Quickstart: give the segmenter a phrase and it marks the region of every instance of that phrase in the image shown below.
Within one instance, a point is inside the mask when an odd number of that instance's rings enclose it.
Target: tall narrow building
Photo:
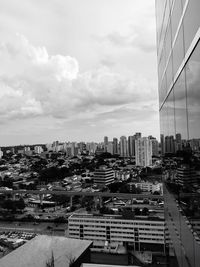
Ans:
[[[134,157],[135,155],[135,137],[133,136],[129,136],[128,139],[128,156],[130,157]]]
[[[120,139],[120,156],[123,157],[127,157],[128,148],[127,145],[127,140],[126,136],[121,136]]]
[[[170,165],[177,166],[176,170],[173,169],[175,179],[170,175],[172,172],[171,168],[166,169],[167,177],[164,186],[165,214],[166,221],[169,231],[171,241],[178,263],[180,267],[196,267],[200,266],[200,240],[193,222],[200,222],[200,200],[198,192],[200,192],[200,185],[198,177],[194,172],[198,172],[199,161],[200,119],[200,14],[200,0],[156,0],[157,47],[158,78],[161,140],[161,148],[163,156],[169,153],[175,153],[176,157],[171,157],[170,161]],[[191,182],[194,176],[197,180]],[[184,200],[181,199],[184,195]]]
[[[113,153],[114,155],[119,154],[118,145],[118,139],[117,138],[113,138]]]
[[[104,151],[107,152],[108,146],[108,137],[106,136],[104,136]]]
[[[135,142],[135,150],[136,154],[135,155],[136,161],[136,165],[138,166],[142,166],[144,167],[152,165],[152,143],[150,139],[146,137],[144,137],[137,139]]]

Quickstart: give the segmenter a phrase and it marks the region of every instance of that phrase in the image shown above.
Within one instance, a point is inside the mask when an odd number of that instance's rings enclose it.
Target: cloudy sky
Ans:
[[[141,131],[145,137],[150,134],[159,137],[156,50],[154,0],[19,0],[0,0],[0,103],[0,146],[7,145],[23,144],[46,143],[56,140],[65,141],[102,141],[105,134],[110,138],[125,135],[132,135],[137,131]]]

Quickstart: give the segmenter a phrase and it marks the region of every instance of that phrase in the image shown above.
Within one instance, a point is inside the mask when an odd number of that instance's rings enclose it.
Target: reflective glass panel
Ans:
[[[185,74],[184,69],[176,82],[174,86],[175,107],[175,118],[176,130],[176,134],[180,134],[182,139],[188,139],[187,122],[186,100],[186,95],[185,78]]]
[[[192,54],[186,66],[186,74],[187,94],[188,117],[189,129],[189,138],[200,138],[200,44],[199,42]]]
[[[181,64],[184,58],[184,54],[183,37],[183,28],[181,25],[181,27],[178,34],[176,41],[174,45],[173,52],[173,68],[174,76],[175,76],[177,71]]]
[[[173,7],[172,15],[171,19],[172,29],[172,42],[173,42],[177,29],[182,13],[182,5],[181,0],[176,0]]]
[[[198,0],[190,0],[188,3],[188,4],[184,18],[184,31],[185,49],[186,53],[189,47],[196,33],[200,26],[200,13],[199,15],[200,7],[200,1]]]

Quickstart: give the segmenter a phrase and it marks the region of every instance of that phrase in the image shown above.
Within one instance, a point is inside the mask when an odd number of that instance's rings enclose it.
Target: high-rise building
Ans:
[[[136,132],[134,136],[135,139],[138,139],[142,137],[142,134],[140,132]]]
[[[152,156],[159,156],[159,144],[156,138],[152,136],[148,136],[148,137],[151,141],[152,145]]]
[[[171,158],[168,166],[172,165],[177,166],[176,175],[179,184],[166,181],[164,187],[165,213],[166,221],[174,251],[180,267],[195,267],[199,266],[200,260],[200,239],[194,226],[191,222],[197,222],[200,215],[200,201],[197,193],[200,189],[199,185],[199,181],[194,184],[189,182],[193,171],[198,169],[199,163],[198,155],[200,151],[198,145],[198,141],[200,138],[200,56],[200,0],[156,0],[157,47],[159,102],[160,118],[161,140],[161,150],[163,155],[167,152],[175,152],[177,157]],[[180,167],[182,163],[187,164],[187,168]],[[170,167],[168,173],[172,173]],[[184,201],[181,199],[184,195]],[[185,185],[187,190],[184,189]]]
[[[108,137],[106,136],[104,136],[104,151],[107,152],[108,142]]]
[[[127,144],[127,138],[125,136],[121,136],[120,139],[120,156],[123,157],[127,157],[127,151],[128,153],[127,149],[128,151]]]
[[[90,155],[94,155],[96,151],[97,147],[97,144],[93,142],[88,143],[90,142],[88,142],[86,145],[86,149],[89,153]]]
[[[0,147],[0,160],[3,156],[3,152]]]
[[[79,144],[78,142],[78,146],[79,148],[81,153],[85,152],[86,150],[86,144],[84,142],[80,142]]]
[[[135,137],[133,136],[129,136],[128,139],[128,156],[131,157],[135,156]]]
[[[80,151],[76,142],[72,142],[71,145],[71,150],[72,156],[77,156],[79,154],[79,150]]]
[[[40,146],[35,146],[34,148],[34,152],[37,154],[41,154],[43,152],[43,148]]]
[[[113,154],[118,154],[119,153],[118,146],[118,139],[117,138],[113,138]]]
[[[113,154],[113,142],[111,141],[109,141],[107,147],[107,152],[111,154]]]
[[[152,144],[151,140],[147,137],[143,137],[138,139],[135,141],[135,152],[136,164],[138,166],[142,166],[144,167],[152,165]]]

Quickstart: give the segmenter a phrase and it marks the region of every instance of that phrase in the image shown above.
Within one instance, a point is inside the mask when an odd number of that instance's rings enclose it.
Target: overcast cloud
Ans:
[[[155,32],[154,1],[145,0],[141,1],[127,0],[127,7],[123,0],[108,0],[98,1],[84,0],[84,6],[81,0],[53,1],[37,1],[23,0],[20,6],[24,6],[24,10],[12,1],[0,0],[3,12],[0,21],[0,29],[2,33],[0,40],[0,99],[1,103],[0,116],[0,145],[8,144],[50,142],[57,139],[64,141],[70,140],[101,141],[106,134],[110,137],[124,135],[130,135],[137,131],[141,131],[145,135],[152,134],[158,137],[158,110],[156,64]],[[87,17],[90,10],[91,17]]]

